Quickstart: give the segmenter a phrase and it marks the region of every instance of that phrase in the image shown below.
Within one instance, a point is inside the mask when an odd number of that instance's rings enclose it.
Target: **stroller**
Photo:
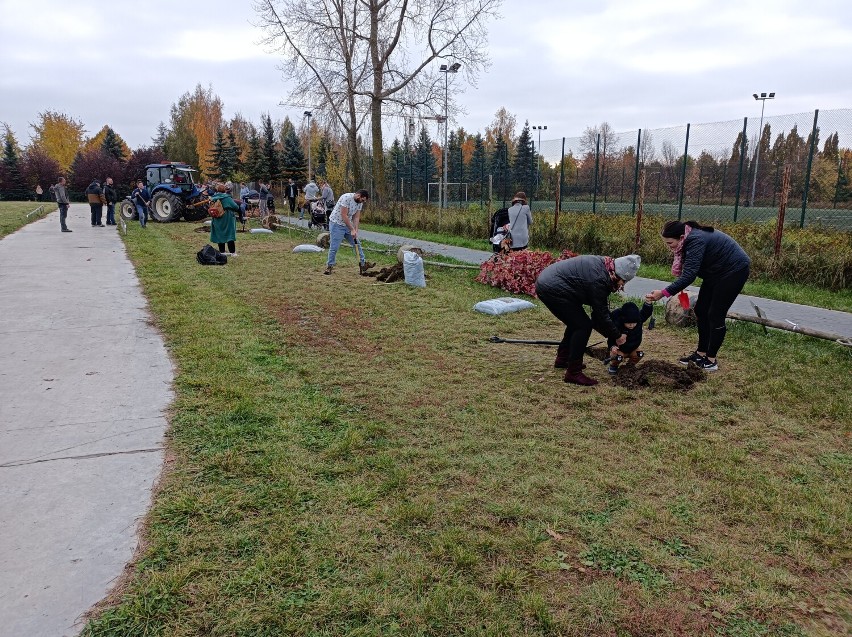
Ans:
[[[315,226],[328,230],[329,229],[326,205],[323,199],[318,199],[310,203],[310,217],[308,221],[308,228],[311,228]]]

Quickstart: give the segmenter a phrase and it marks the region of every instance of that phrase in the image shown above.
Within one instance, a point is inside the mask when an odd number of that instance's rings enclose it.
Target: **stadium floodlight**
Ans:
[[[535,193],[537,196],[537,191],[540,179],[540,157],[541,135],[541,130],[547,130],[547,125],[537,125],[531,126],[532,130],[538,130],[538,137],[537,160],[537,170],[535,188]]]
[[[770,92],[767,96],[767,92],[762,92],[759,97],[757,93],[753,93],[754,100],[762,102],[760,122],[759,126],[755,154],[755,162],[752,188],[749,207],[754,207],[754,203],[759,162],[760,144],[763,131],[763,122],[765,103],[768,100],[775,99],[775,92]]]
[[[311,122],[312,112],[306,109],[303,114],[307,119],[308,143],[308,181],[311,181],[312,177],[311,162]]]

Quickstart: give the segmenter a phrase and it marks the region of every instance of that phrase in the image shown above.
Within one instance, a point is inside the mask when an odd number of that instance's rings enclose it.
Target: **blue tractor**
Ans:
[[[193,180],[193,173],[198,172],[187,164],[179,162],[169,162],[146,165],[146,184],[151,196],[151,202],[149,206],[149,217],[160,222],[177,221],[182,217],[189,221],[198,221],[208,216],[208,196],[200,190]],[[120,203],[120,215],[128,221],[138,218],[134,203],[128,197]]]

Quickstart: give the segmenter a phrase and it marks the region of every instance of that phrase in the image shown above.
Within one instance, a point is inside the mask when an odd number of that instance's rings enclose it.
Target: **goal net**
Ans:
[[[448,206],[468,202],[468,183],[464,182],[448,182],[446,185]],[[443,182],[428,182],[427,203],[431,203],[438,204],[442,198],[441,191],[444,186]]]

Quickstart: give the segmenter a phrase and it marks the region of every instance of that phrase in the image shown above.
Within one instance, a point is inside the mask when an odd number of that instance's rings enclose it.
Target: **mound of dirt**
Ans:
[[[391,283],[404,280],[404,272],[402,263],[397,263],[392,266],[383,268],[377,272],[373,271],[368,271],[365,275],[375,277],[379,281],[386,283]]]
[[[616,385],[630,389],[643,388],[664,389],[678,391],[687,391],[693,387],[695,383],[704,381],[706,377],[705,372],[692,364],[686,368],[669,362],[656,360],[648,360],[636,365],[622,365],[612,380]]]

